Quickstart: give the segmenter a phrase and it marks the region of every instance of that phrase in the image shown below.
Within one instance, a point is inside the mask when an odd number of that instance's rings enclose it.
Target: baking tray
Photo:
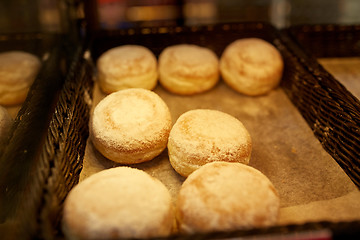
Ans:
[[[22,214],[17,226],[24,227],[23,236],[28,236],[45,239],[63,238],[60,226],[61,212],[65,198],[70,189],[78,183],[82,166],[88,132],[88,124],[93,88],[94,67],[93,62],[107,49],[124,44],[139,44],[148,47],[157,55],[167,46],[179,43],[193,43],[210,48],[220,55],[227,44],[239,38],[250,37],[257,37],[262,38],[274,44],[281,52],[285,60],[285,67],[284,76],[281,87],[308,123],[315,135],[324,146],[336,146],[330,153],[337,161],[347,163],[341,166],[348,174],[352,181],[359,187],[359,172],[357,159],[360,149],[358,128],[360,115],[358,106],[359,102],[348,94],[337,81],[320,66],[313,57],[305,53],[300,46],[285,33],[277,30],[269,24],[256,22],[258,23],[235,23],[196,27],[166,27],[135,29],[127,29],[115,31],[102,31],[94,32],[90,39],[90,49],[92,60],[82,57],[90,53],[79,47],[56,105],[54,113],[51,117],[47,136],[44,144],[40,151],[40,160],[36,168],[37,172],[34,176],[38,180],[34,191],[28,195],[29,202],[35,203],[36,211],[31,214]],[[349,222],[312,222],[267,228],[183,236],[179,235],[172,236],[167,239],[214,239],[244,237],[273,237],[274,239],[286,236],[290,238],[299,236],[333,238],[353,238],[359,236],[360,220]],[[347,137],[351,137],[351,145]]]

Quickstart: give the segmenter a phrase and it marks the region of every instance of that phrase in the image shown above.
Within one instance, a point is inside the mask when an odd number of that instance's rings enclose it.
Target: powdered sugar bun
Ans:
[[[97,61],[98,77],[98,82],[102,91],[108,94],[122,89],[131,88],[142,88],[151,90],[156,86],[158,77],[157,68],[157,61],[155,56],[147,47],[136,45],[124,45],[110,49],[102,54]]]
[[[111,168],[113,169],[104,170],[89,177],[80,183],[71,190],[65,201],[63,215],[63,229],[67,238],[72,239],[120,239],[139,238],[162,237],[167,236],[172,233],[175,222],[174,212],[169,191],[158,179],[152,177],[143,171],[134,168],[124,167]]]
[[[159,82],[169,91],[177,94],[188,95],[204,92],[215,86],[219,79],[219,69],[217,56],[209,49],[195,45],[185,44],[178,45],[175,45],[165,48],[159,56]]]
[[[180,116],[174,125],[170,133],[168,143],[168,152],[171,165],[179,174],[185,177],[206,163],[217,161],[238,162],[248,164],[250,159],[252,146],[251,137],[247,130],[239,120],[232,116],[221,111],[205,109],[197,109],[188,111]]]
[[[276,190],[273,185],[267,177],[259,171],[249,166],[240,163],[214,162],[205,165],[194,172],[185,180],[179,192],[177,201],[176,214],[179,230],[185,233],[190,233],[218,231],[227,231],[270,226],[276,224],[280,205],[279,197]]]
[[[223,80],[231,87],[235,90],[243,94],[253,96],[265,94],[277,86],[281,80],[284,64],[280,52],[272,45],[264,40],[256,38],[246,38],[237,40],[227,46],[220,59],[220,70]]]
[[[168,138],[172,123],[170,112],[165,102],[155,93],[149,90],[137,88],[132,88],[119,91],[106,96],[95,108],[90,121],[90,137],[97,150],[110,160],[125,164],[132,164],[150,160],[161,153],[166,147]]]
[[[12,123],[12,119],[10,115],[6,109],[4,107],[0,106],[0,139],[4,139],[3,138],[7,133],[9,129],[10,128]]]
[[[36,76],[38,73],[41,66],[41,62],[39,58],[33,54],[21,51],[9,51],[7,52],[0,53],[0,104],[9,106],[23,103],[28,93],[30,87],[34,81]]]

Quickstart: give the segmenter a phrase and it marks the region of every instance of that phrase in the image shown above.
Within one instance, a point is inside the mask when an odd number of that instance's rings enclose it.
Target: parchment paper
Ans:
[[[15,105],[13,106],[3,106],[8,112],[12,118],[13,119],[15,119],[18,113],[21,108],[21,105]]]
[[[179,96],[170,93],[158,85],[154,91],[167,103],[170,109],[174,123],[181,114],[189,110],[201,108],[216,109],[233,115],[243,123],[251,135],[253,143],[252,155],[249,166],[255,167],[266,175],[272,182],[278,191],[281,201],[280,215],[278,224],[298,223],[323,220],[349,220],[360,219],[360,194],[356,187],[335,161],[322,147],[303,118],[287,97],[281,88],[277,88],[265,96],[255,97],[249,97],[241,95],[230,88],[221,81],[217,86],[208,92],[192,96]],[[175,203],[177,193],[184,179],[173,170],[168,160],[167,149],[161,154],[150,162],[138,164],[131,166],[144,170],[164,183],[168,188]],[[84,167],[80,177],[80,181],[99,171],[120,165],[105,158],[94,148],[90,140],[88,140],[84,161]],[[105,96],[95,84],[93,107]]]

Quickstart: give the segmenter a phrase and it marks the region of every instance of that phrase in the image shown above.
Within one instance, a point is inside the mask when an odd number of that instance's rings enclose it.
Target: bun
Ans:
[[[111,168],[113,169],[104,170],[89,177],[80,183],[71,190],[65,201],[62,222],[64,234],[71,239],[107,239],[164,237],[172,233],[175,221],[173,208],[169,191],[159,180],[152,177],[143,171],[137,169],[126,167]]]
[[[12,123],[12,119],[10,115],[6,109],[4,107],[0,106],[0,138],[3,139],[3,137],[7,134],[10,127]]]
[[[180,116],[174,125],[170,133],[168,143],[168,152],[171,165],[179,174],[186,177],[195,170],[207,163],[215,161],[240,162],[248,165],[250,159],[252,146],[250,134],[241,122],[231,115],[216,110],[198,109],[186,112]]]
[[[38,57],[32,54],[26,52],[18,51],[11,51],[7,52],[0,53],[0,105],[15,105],[23,103],[25,100],[29,90],[37,75],[41,66],[41,63]]]
[[[142,88],[151,90],[156,86],[158,74],[157,73],[157,60],[153,53],[146,47],[135,45],[125,45],[113,48],[103,53],[99,58],[97,62],[98,76],[98,82],[100,87],[103,92],[108,94],[120,90],[128,88]]]
[[[164,101],[155,93],[149,90],[136,88],[121,90],[105,97],[95,108],[90,121],[90,137],[97,150],[110,160],[124,164],[132,164],[147,161],[152,159],[161,153],[166,147],[168,138],[172,124],[170,112]]]
[[[187,233],[192,233],[218,231],[227,231],[253,228],[269,226],[275,224],[277,220],[280,205],[278,195],[276,190],[268,178],[259,171],[249,166],[239,163],[214,162],[205,165],[194,172],[185,180],[179,192],[177,202],[176,211],[176,215],[180,232]]]
[[[159,81],[164,88],[173,93],[184,95],[189,95],[203,92],[208,90],[215,86],[219,79],[219,69],[217,56],[209,49],[195,45],[181,44],[168,47],[163,50],[159,57]]]
[[[223,80],[232,88],[240,93],[247,95],[254,96],[265,94],[277,86],[281,80],[283,69],[283,61],[280,53],[273,45],[261,39],[252,38],[251,38],[237,40],[226,47],[220,59],[220,70]]]

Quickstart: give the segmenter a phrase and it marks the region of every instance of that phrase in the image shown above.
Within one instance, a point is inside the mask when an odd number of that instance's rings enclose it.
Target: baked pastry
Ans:
[[[276,87],[281,80],[284,66],[283,60],[279,51],[272,45],[264,40],[256,38],[246,38],[237,40],[228,45],[224,51],[220,59],[220,70],[223,80],[232,88],[240,93],[247,95],[254,96],[265,94]]]
[[[66,199],[64,205],[62,226],[65,236],[71,239],[122,239],[139,238],[162,237],[167,236],[172,233],[175,224],[174,209],[172,205],[170,193],[166,187],[157,179],[152,177],[142,170],[128,167],[118,167],[101,171],[87,178],[72,189]]]
[[[191,174],[184,182],[178,194],[176,209],[176,215],[178,223],[179,231],[185,233],[202,233],[214,231],[227,231],[270,226],[276,224],[280,205],[279,197],[275,188],[268,178],[259,171],[249,166],[240,163],[214,162],[203,166]]]
[[[181,175],[186,177],[195,170],[207,163],[216,161],[237,162],[248,164],[251,156],[252,144],[250,135],[242,123],[236,118],[226,113],[217,110],[201,109],[187,111],[179,117],[170,132],[168,143],[168,153],[170,162],[173,168]]]
[[[170,112],[165,102],[155,93],[149,90],[137,88],[132,88],[119,91],[106,96],[103,100],[101,100],[95,108],[90,121],[90,137],[97,150],[110,160],[124,164],[132,164],[147,161],[152,159],[161,153],[166,147],[172,123]]]
[[[208,90],[215,86],[219,79],[219,66],[218,57],[208,48],[187,44],[180,44],[167,47],[161,53],[159,57],[159,81],[162,86],[169,91],[176,94],[189,95],[203,92]]]
[[[103,92],[108,94],[120,90],[128,88],[142,88],[151,90],[156,86],[158,77],[157,68],[157,61],[155,56],[147,47],[136,45],[125,45],[117,47],[108,50],[101,55],[97,61],[98,79],[99,86]]]
[[[5,135],[7,134],[10,127],[12,123],[12,119],[10,115],[6,109],[4,107],[0,106],[0,139],[2,140]]]
[[[15,105],[23,103],[25,100],[29,90],[37,75],[41,66],[41,62],[39,58],[33,54],[21,51],[9,51],[7,52],[0,53],[0,105],[8,106],[11,105]]]

